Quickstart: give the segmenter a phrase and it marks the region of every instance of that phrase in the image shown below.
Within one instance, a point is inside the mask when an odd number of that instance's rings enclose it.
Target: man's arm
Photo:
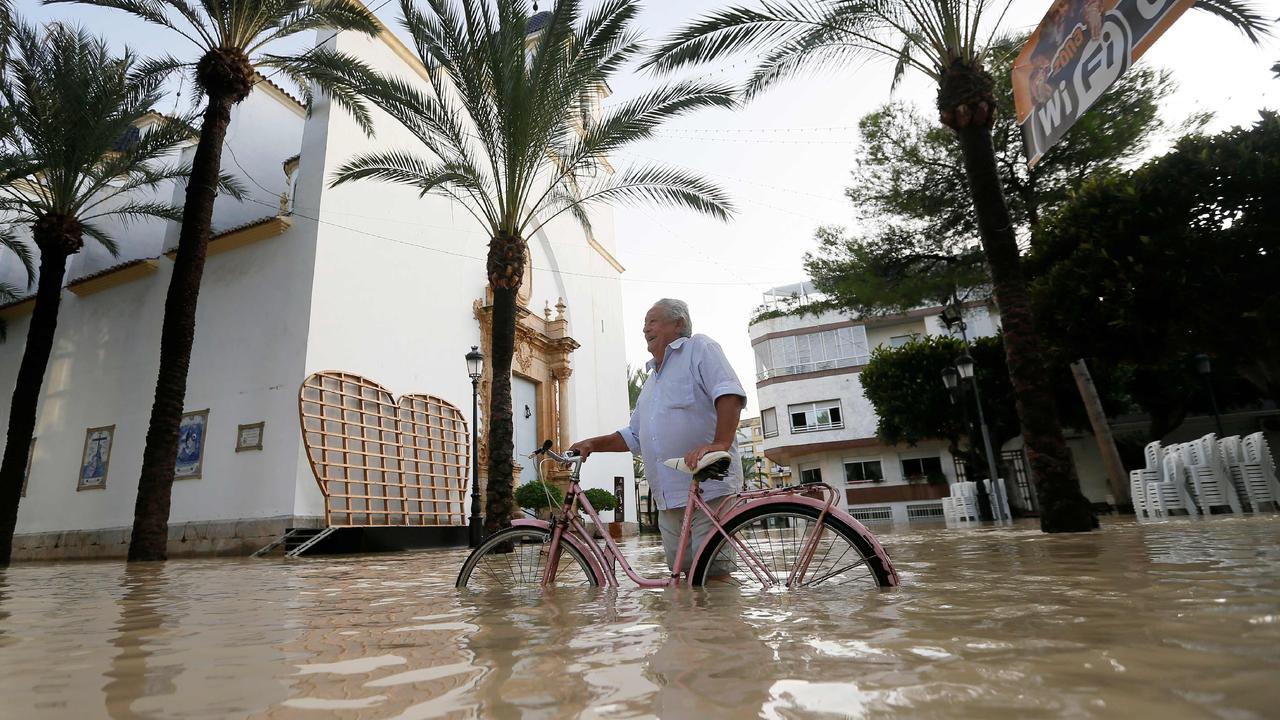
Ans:
[[[690,451],[685,458],[686,465],[691,468],[695,466],[702,456],[710,452],[729,451],[733,445],[745,402],[742,396],[731,394],[719,396],[715,402],[715,406],[717,419],[713,442]]]
[[[619,431],[587,439],[573,444],[570,449],[581,454],[584,460],[593,452],[629,452],[630,449]]]

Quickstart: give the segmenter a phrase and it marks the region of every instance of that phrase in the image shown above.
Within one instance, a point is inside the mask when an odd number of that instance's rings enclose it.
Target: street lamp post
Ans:
[[[1225,437],[1211,377],[1211,366],[1210,357],[1204,353],[1200,353],[1194,356],[1197,372],[1204,378],[1208,391],[1211,402],[1211,406],[1219,438]]]
[[[469,546],[473,548],[478,547],[482,539],[482,521],[480,511],[480,499],[478,481],[479,460],[478,455],[478,381],[482,375],[484,355],[473,345],[465,357],[473,391],[472,438],[472,448],[471,509],[469,521]]]
[[[764,459],[759,456],[755,457],[756,470],[757,474],[756,475],[757,484],[759,489],[765,489],[765,483],[763,471]]]
[[[999,496],[997,471],[988,427],[986,422],[979,388],[974,373],[974,362],[968,351],[967,325],[964,321],[958,302],[951,302],[944,309],[939,317],[950,331],[953,327],[959,329],[965,350],[956,360],[954,371],[949,368],[943,372],[943,381],[949,391],[955,389],[958,380],[968,381],[967,385],[972,389],[977,410],[979,427],[983,442],[993,494]],[[977,486],[980,514],[985,521],[995,519],[994,507],[982,483],[978,481]]]

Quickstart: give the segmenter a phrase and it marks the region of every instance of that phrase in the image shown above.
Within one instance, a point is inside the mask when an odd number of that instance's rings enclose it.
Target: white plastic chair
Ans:
[[[1256,509],[1266,502],[1280,510],[1280,484],[1271,450],[1262,432],[1257,432],[1244,438],[1241,444],[1242,456],[1241,470],[1247,493],[1251,504]]]
[[[1171,511],[1182,510],[1193,516],[1199,515],[1196,504],[1187,489],[1187,482],[1188,477],[1182,455],[1177,446],[1166,449],[1162,464],[1163,471],[1158,480],[1147,482],[1145,495],[1150,509],[1154,509],[1156,517],[1168,517]]]
[[[999,478],[995,481],[986,478],[982,481],[992,506],[994,519],[998,521],[1007,520],[1012,520],[1011,514],[1008,503],[1006,484],[1003,478]]]
[[[1222,463],[1215,434],[1209,434],[1199,439],[1184,443],[1178,446],[1187,476],[1191,483],[1195,499],[1201,512],[1206,515],[1211,514],[1211,508],[1227,506],[1235,513],[1243,512],[1239,498],[1230,480],[1230,475],[1226,465]]]

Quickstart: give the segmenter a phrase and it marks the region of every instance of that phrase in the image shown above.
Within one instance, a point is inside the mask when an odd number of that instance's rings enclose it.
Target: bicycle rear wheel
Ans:
[[[773,577],[775,587],[785,587],[800,564],[802,552],[815,532],[820,532],[816,548],[803,575],[794,579],[793,587],[837,586],[874,588],[891,586],[890,574],[868,540],[846,522],[827,514],[820,529],[817,522],[820,512],[818,508],[800,504],[776,503],[753,508],[735,518],[724,528],[728,536],[741,543]],[[725,535],[716,532],[694,564],[693,581],[703,585],[713,578],[744,586],[761,586],[761,581]]]
[[[533,527],[512,527],[498,532],[488,538],[468,556],[461,569],[455,587],[476,590],[509,589],[540,586],[550,557],[551,533],[548,529]],[[556,587],[583,587],[599,585],[599,581],[590,563],[582,553],[568,541],[562,540],[559,547],[557,571],[552,585]]]

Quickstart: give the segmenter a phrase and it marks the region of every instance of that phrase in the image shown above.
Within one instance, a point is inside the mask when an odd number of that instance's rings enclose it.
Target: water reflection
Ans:
[[[591,589],[497,594],[459,593],[450,585],[463,551],[291,561],[209,560],[126,567],[118,563],[19,565],[0,573],[0,718],[428,718],[1053,717],[1269,717],[1280,698],[1274,679],[1280,672],[1280,515],[1146,524],[1113,521],[1089,536],[1046,536],[1031,526],[965,530],[917,530],[884,537],[903,577],[903,588],[869,594],[819,588],[799,593],[771,593],[718,587],[702,590]],[[660,547],[632,541],[627,549],[646,572],[661,571]]]
[[[128,564],[122,582],[125,594],[117,603],[120,612],[112,645],[119,650],[111,658],[110,669],[104,674],[110,679],[103,688],[106,712],[112,720],[135,720],[144,717],[133,710],[133,703],[144,698],[160,700],[176,692],[175,678],[183,671],[182,665],[172,662],[151,662],[158,646],[163,645],[167,617],[163,610],[169,596],[165,565],[156,563]]]

